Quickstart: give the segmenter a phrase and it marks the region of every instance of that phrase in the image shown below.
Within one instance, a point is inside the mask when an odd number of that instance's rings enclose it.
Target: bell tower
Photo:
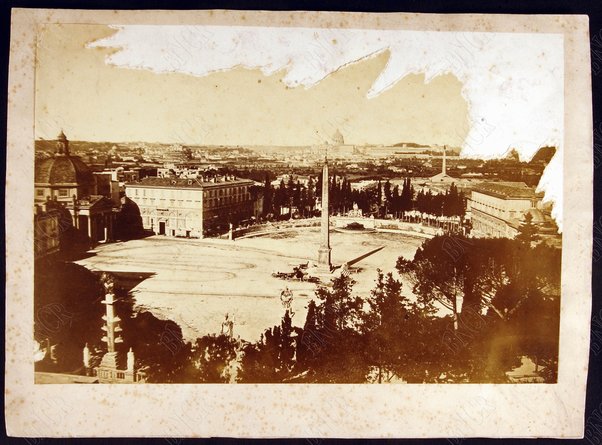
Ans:
[[[69,142],[66,136],[62,130],[61,129],[61,133],[58,135],[56,145],[55,155],[69,156]]]

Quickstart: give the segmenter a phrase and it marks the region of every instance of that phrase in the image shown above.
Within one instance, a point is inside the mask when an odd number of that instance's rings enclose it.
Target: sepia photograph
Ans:
[[[34,224],[35,230],[35,382],[49,383],[555,383],[557,377],[560,304],[562,171],[559,161],[563,131],[563,45],[559,35],[484,33],[447,33],[196,26],[109,26],[50,24],[40,28],[36,47]]]
[[[588,364],[591,268],[591,90],[586,16],[520,16],[239,11],[84,11],[15,9],[12,17],[7,156],[7,339],[7,421],[9,432],[35,437],[136,435],[182,437],[407,437],[533,436],[576,437],[583,431],[583,407]],[[103,424],[82,423],[84,399]],[[433,415],[445,420],[433,427]]]

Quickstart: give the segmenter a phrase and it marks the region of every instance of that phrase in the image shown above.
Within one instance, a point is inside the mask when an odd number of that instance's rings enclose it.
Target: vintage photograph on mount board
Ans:
[[[259,12],[255,21],[222,22],[238,16],[199,14],[199,22],[112,20],[106,13],[67,21],[43,15],[36,16],[33,42],[31,124],[27,141],[31,176],[19,178],[29,212],[31,256],[33,353],[30,377],[35,386],[57,384],[254,384],[468,384],[557,384],[564,359],[559,348],[564,304],[588,304],[586,296],[562,290],[579,283],[565,283],[568,236],[591,192],[577,192],[562,160],[571,157],[587,167],[590,146],[567,145],[567,59],[566,35],[560,30],[530,31],[526,21],[516,30],[504,28],[497,19],[486,31],[469,20],[466,29],[411,26],[401,14],[375,26],[334,25],[299,14],[298,22],[282,21],[272,27]],[[567,197],[578,210],[567,212]]]

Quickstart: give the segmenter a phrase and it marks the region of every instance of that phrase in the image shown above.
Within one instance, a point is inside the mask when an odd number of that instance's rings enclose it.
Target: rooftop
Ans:
[[[535,189],[528,186],[523,182],[492,182],[488,183],[482,183],[474,187],[473,191],[504,199],[521,198],[525,198],[529,199],[544,196],[540,193],[535,193]]]
[[[93,206],[95,209],[108,208],[112,208],[113,206],[111,200],[102,195],[91,195],[83,197],[76,200],[76,205],[78,210],[82,210],[91,209]],[[73,209],[74,205],[73,201],[70,201],[65,204],[68,209]]]
[[[36,163],[35,170],[35,184],[89,184],[93,183],[93,176],[91,171],[85,163],[77,156],[63,155],[56,155]]]
[[[131,182],[126,183],[126,187],[147,187],[152,188],[156,187],[163,188],[188,188],[199,189],[224,186],[229,185],[253,185],[254,181],[247,179],[237,178],[233,176],[218,176],[220,177],[181,178],[159,177],[146,177],[139,181]]]

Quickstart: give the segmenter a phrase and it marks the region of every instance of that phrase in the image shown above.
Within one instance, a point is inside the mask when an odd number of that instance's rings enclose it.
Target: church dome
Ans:
[[[78,157],[74,156],[56,156],[41,161],[36,167],[35,172],[35,183],[52,184],[91,184],[93,181],[93,174],[86,164]]]
[[[333,145],[344,145],[344,138],[340,131],[337,129],[332,138]]]
[[[57,139],[57,149],[53,157],[45,159],[36,164],[35,171],[35,183],[40,184],[67,184],[90,185],[95,181],[92,172],[86,164],[77,156],[70,156],[68,141],[62,130]]]

